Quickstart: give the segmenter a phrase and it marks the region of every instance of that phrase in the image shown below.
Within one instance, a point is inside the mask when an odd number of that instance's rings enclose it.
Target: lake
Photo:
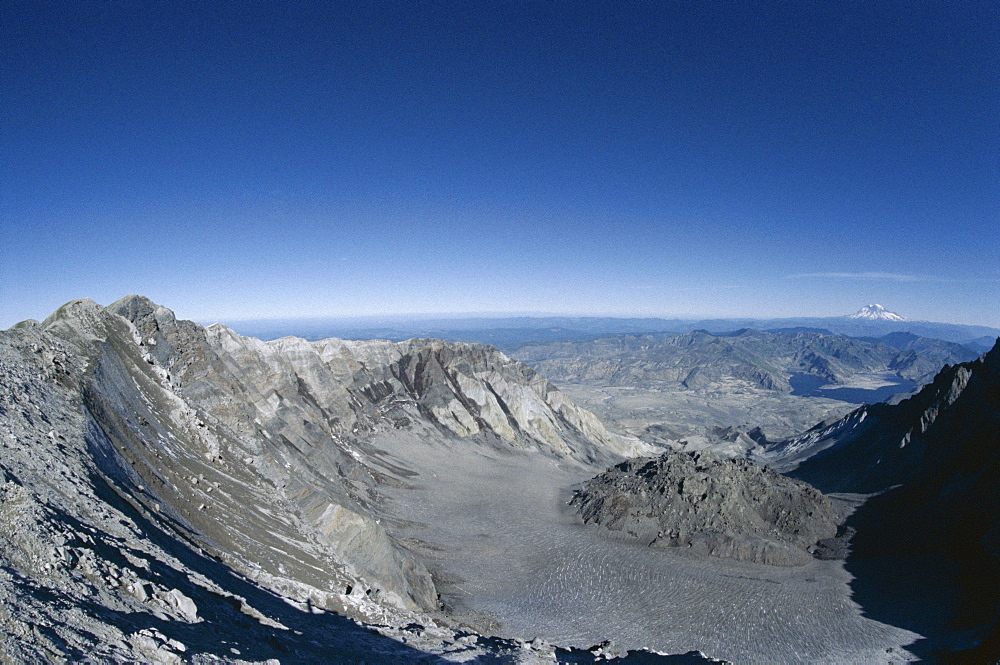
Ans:
[[[858,404],[871,404],[884,401],[900,393],[907,393],[916,387],[916,382],[893,375],[886,375],[878,377],[870,377],[871,385],[884,384],[873,388],[869,388],[854,386],[830,386],[823,378],[803,373],[796,373],[790,377],[789,382],[793,390],[791,394],[795,396],[822,397]]]

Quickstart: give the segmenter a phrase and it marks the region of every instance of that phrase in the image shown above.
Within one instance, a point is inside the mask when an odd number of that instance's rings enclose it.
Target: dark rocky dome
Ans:
[[[788,478],[745,459],[725,459],[706,451],[693,452],[669,452],[657,458],[641,458],[620,463],[587,483],[572,499],[586,523],[596,523],[611,535],[659,547],[685,547],[710,555],[774,565],[791,566],[808,563],[811,559],[810,548],[821,540],[833,537],[838,529],[835,511],[829,499],[806,483]]]

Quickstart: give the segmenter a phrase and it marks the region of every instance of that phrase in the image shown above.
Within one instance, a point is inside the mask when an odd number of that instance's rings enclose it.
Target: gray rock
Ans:
[[[837,519],[829,499],[806,483],[788,478],[741,458],[725,459],[706,451],[690,453],[670,451],[658,458],[633,459],[619,464],[591,480],[575,493],[571,503],[577,507],[585,523],[597,524],[610,535],[658,547],[686,547],[709,555],[780,566],[803,565],[811,560],[810,548],[818,541],[836,536]]]
[[[197,623],[201,621],[199,616],[197,607],[193,600],[177,589],[171,589],[160,597],[185,620],[190,623]]]
[[[438,608],[436,588],[428,569],[390,536],[381,513],[383,474],[370,461],[369,437],[403,428],[434,441],[539,454],[553,460],[616,459],[637,442],[609,435],[592,415],[578,408],[532,370],[490,348],[417,339],[406,343],[279,340],[269,344],[182,320],[144,298],[131,295],[106,308],[86,299],[69,302],[42,323],[28,321],[0,334],[0,531],[10,536],[0,539],[0,653],[15,663],[90,658],[98,662],[166,662],[219,660],[218,654],[254,654],[253,659],[307,662],[406,662],[461,650],[464,658],[518,663],[524,654],[519,642],[482,639],[466,645]],[[554,660],[555,646],[533,649],[527,660]],[[404,628],[415,621],[435,628],[413,635]],[[191,624],[210,617],[212,630],[192,630]]]

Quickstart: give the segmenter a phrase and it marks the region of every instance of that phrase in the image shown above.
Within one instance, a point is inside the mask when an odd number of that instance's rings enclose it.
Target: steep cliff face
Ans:
[[[204,327],[176,319],[170,311],[139,296],[129,296],[104,309],[87,302],[73,303],[51,316],[43,326],[84,348],[93,362],[83,392],[87,410],[93,420],[106,474],[147,488],[136,496],[166,512],[209,547],[254,563],[254,574],[279,587],[307,584],[314,604],[338,606],[320,572],[324,567],[304,554],[318,548],[329,552],[350,573],[372,581],[387,602],[407,609],[435,607],[435,586],[424,568],[400,550],[378,522],[378,475],[367,466],[356,444],[372,433],[401,427],[434,436],[466,437],[472,445],[504,446],[590,461],[605,461],[631,451],[632,442],[611,436],[592,415],[576,408],[542,377],[491,348],[421,339],[400,343],[329,340],[312,343],[290,337],[268,343],[239,336],[223,326]],[[306,541],[299,556],[258,556],[253,554]],[[241,528],[225,527],[235,519]]]
[[[140,297],[128,296],[106,308],[87,300],[69,302],[42,323],[27,322],[0,334],[0,423],[4,453],[0,460],[0,524],[25,536],[4,543],[0,553],[16,576],[0,573],[0,594],[11,611],[0,610],[1,638],[31,615],[40,625],[61,626],[36,577],[64,587],[66,607],[91,606],[90,619],[66,620],[61,637],[25,636],[24,659],[45,651],[85,654],[88,640],[114,659],[177,660],[185,645],[156,631],[144,632],[117,613],[148,614],[193,625],[208,617],[252,640],[273,639],[226,623],[247,619],[267,635],[288,628],[258,608],[272,604],[270,593],[304,609],[326,609],[358,619],[402,626],[437,615],[439,603],[432,575],[386,530],[382,484],[396,482],[368,461],[368,438],[402,429],[424,441],[499,449],[514,455],[537,454],[574,463],[613,460],[642,446],[609,434],[591,414],[577,408],[540,375],[491,348],[417,339],[405,343],[283,340],[266,343],[239,336],[222,326],[202,327]],[[375,653],[384,647],[363,630],[344,629],[343,648]],[[446,631],[429,638],[429,648],[445,649],[456,636]],[[220,585],[208,578],[235,574],[251,584]]]
[[[514,448],[585,459],[632,453],[638,442],[609,434],[593,415],[575,406],[542,376],[489,346],[414,339],[405,342],[322,340],[315,343],[292,337],[267,342],[243,337],[218,324],[205,329],[189,322],[176,322],[168,310],[134,298],[109,307],[134,322],[146,353],[170,374],[173,387],[189,398],[209,403],[215,416],[249,438],[278,434],[301,447],[392,429],[433,427],[443,433],[460,437],[481,435]]]
[[[76,355],[86,359],[87,371],[80,376],[79,389],[87,422],[84,438],[100,472],[142,510],[166,520],[181,535],[228,562],[238,571],[285,595],[326,608],[350,612],[346,589],[367,589],[388,604],[403,609],[434,608],[435,589],[427,571],[403,554],[376,520],[367,500],[374,485],[369,473],[343,448],[316,434],[307,443],[319,451],[314,460],[305,459],[295,444],[305,448],[304,438],[288,439],[280,426],[267,427],[254,403],[253,378],[235,371],[208,344],[205,330],[196,324],[176,320],[170,311],[133,296],[104,309],[86,300],[68,304],[44,322],[43,328],[76,347]],[[308,420],[301,420],[296,432],[307,430]]]

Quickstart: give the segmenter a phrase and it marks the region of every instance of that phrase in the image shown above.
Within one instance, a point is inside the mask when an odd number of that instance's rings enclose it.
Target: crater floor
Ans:
[[[621,648],[645,647],[675,654],[697,649],[712,657],[739,662],[896,662],[914,659],[905,647],[919,638],[918,634],[865,618],[851,598],[850,575],[839,561],[814,561],[803,567],[784,568],[699,557],[685,551],[655,549],[603,537],[592,527],[582,525],[567,504],[574,486],[601,471],[533,455],[501,452],[456,441],[444,443],[398,432],[373,439],[370,453],[406,486],[389,489],[385,514],[391,530],[420,554],[438,577],[444,600],[475,627],[507,637],[538,638],[563,645],[586,647],[610,638]]]

